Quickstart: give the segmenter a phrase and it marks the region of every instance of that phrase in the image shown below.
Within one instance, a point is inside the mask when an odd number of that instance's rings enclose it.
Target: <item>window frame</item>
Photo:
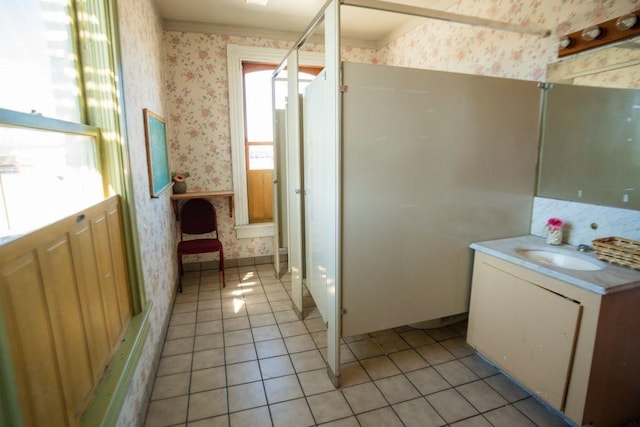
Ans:
[[[227,44],[227,59],[230,127],[230,131],[234,200],[234,222],[237,238],[273,237],[273,222],[249,224],[247,183],[246,170],[244,109],[243,62],[273,63],[278,64],[286,57],[289,51],[285,49],[255,47]],[[309,66],[324,67],[324,53],[314,52],[300,52],[300,62]]]
[[[83,123],[75,122],[71,122],[58,119],[31,114],[0,108],[0,124],[21,128],[27,128],[72,134],[85,135],[95,137],[99,140],[100,128]]]

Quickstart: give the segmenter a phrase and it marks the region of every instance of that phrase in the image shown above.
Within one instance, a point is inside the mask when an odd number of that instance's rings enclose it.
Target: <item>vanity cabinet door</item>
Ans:
[[[474,270],[468,331],[468,342],[523,385],[559,410],[563,409],[581,311],[580,304],[477,259]]]

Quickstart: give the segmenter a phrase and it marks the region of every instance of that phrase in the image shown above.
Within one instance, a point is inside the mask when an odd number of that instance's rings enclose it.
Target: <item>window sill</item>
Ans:
[[[152,307],[152,302],[148,301],[142,311],[130,319],[130,323],[118,349],[112,357],[110,364],[105,369],[104,376],[98,385],[92,402],[82,417],[81,426],[103,426],[116,424],[126,397],[129,387],[139,363],[150,327],[150,315]]]
[[[272,237],[274,234],[274,226],[273,222],[268,222],[270,223],[266,223],[243,225],[235,226],[236,233],[236,237],[239,239],[245,238],[268,237]]]

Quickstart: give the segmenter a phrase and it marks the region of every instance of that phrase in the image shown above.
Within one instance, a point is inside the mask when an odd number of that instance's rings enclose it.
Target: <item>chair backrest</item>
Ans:
[[[216,239],[217,237],[217,221],[215,208],[213,206],[210,202],[204,199],[190,199],[182,205],[180,216],[180,225],[181,233],[190,234],[202,234],[216,232]]]

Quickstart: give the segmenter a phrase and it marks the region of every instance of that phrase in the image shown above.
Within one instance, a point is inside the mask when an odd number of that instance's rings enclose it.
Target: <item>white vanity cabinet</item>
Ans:
[[[618,425],[640,418],[640,287],[604,294],[593,292],[476,250],[474,266],[467,341],[481,354],[496,364],[499,368],[577,424]]]

